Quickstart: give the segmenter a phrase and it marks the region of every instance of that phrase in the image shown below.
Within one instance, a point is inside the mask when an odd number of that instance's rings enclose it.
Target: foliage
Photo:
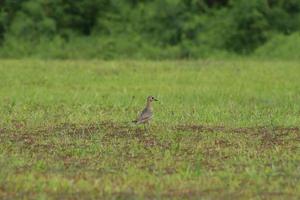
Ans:
[[[272,39],[262,46],[257,49],[254,53],[255,56],[263,58],[267,58],[288,59],[300,59],[299,49],[300,43],[300,33],[294,33],[294,34],[287,36],[281,35],[277,35],[272,38]]]
[[[40,57],[41,53],[36,50],[35,46],[43,46],[43,51],[47,52],[47,44],[54,47],[58,38],[62,39],[63,46],[70,49],[81,44],[90,48],[89,54],[80,57],[113,58],[122,58],[128,56],[132,58],[197,58],[215,55],[215,52],[229,52],[237,54],[250,54],[270,40],[277,34],[282,34],[287,36],[300,30],[300,0],[255,0],[251,1],[243,0],[156,0],[152,1],[146,0],[139,1],[133,0],[128,1],[112,0],[84,0],[80,1],[62,0],[16,0],[14,1],[4,1],[0,10],[0,56],[4,57],[8,54],[4,51],[10,51],[11,56],[20,57],[27,55]],[[99,45],[104,47],[108,44],[117,43],[116,48],[109,47],[110,51],[99,54],[99,49],[92,44],[83,44],[88,41],[102,41]],[[63,52],[58,49],[60,53],[54,52],[46,56],[50,58],[65,57]],[[28,46],[19,54],[18,46],[12,47],[12,43]],[[156,49],[153,55],[148,49]],[[74,44],[75,40],[80,44]],[[128,53],[129,48],[132,52]]]

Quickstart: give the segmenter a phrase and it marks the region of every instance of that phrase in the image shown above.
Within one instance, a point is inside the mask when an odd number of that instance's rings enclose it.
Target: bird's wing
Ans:
[[[150,119],[152,117],[152,113],[151,110],[150,110],[146,108],[141,112],[141,113],[138,118],[137,121],[140,122]]]

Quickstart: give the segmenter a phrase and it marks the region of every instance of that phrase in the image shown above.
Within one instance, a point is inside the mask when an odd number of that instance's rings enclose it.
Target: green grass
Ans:
[[[300,199],[300,78],[300,63],[291,61],[264,61],[242,60],[216,61],[212,60],[196,61],[166,61],[162,62],[138,61],[121,61],[107,62],[94,60],[88,61],[4,60],[0,62],[0,192],[0,199],[97,199],[101,198],[114,199],[166,199],[170,198],[185,199]],[[153,95],[160,100],[154,104],[155,114],[150,130],[146,131],[141,127],[134,126],[130,122],[143,107],[147,95]]]

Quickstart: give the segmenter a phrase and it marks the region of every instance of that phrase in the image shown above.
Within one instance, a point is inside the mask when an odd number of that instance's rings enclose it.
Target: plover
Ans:
[[[146,106],[138,116],[136,120],[133,121],[134,123],[139,124],[149,124],[149,123],[153,116],[153,112],[152,103],[154,101],[158,101],[155,97],[151,96],[149,96],[148,95],[147,100]]]

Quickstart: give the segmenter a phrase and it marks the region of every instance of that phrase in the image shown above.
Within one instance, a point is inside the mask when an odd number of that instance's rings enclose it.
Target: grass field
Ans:
[[[0,68],[0,199],[148,199],[250,199],[300,199],[300,63],[295,61],[264,61],[242,60],[216,61],[211,60],[199,61],[166,61],[162,62],[138,61],[53,61],[31,60],[1,60]],[[142,108],[148,95],[153,95],[159,99],[154,106],[155,115],[150,128],[146,132],[142,126],[136,126],[130,123]]]

